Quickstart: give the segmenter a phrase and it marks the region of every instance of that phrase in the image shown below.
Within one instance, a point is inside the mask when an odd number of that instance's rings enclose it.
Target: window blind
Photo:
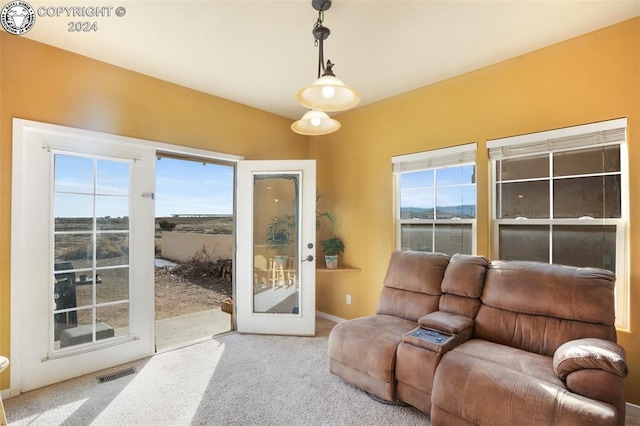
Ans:
[[[409,172],[456,165],[475,162],[477,143],[471,143],[463,145],[411,154],[392,157],[393,173]]]
[[[626,139],[626,118],[549,131],[487,141],[490,160],[498,160],[536,154],[570,150],[582,148],[624,143]]]

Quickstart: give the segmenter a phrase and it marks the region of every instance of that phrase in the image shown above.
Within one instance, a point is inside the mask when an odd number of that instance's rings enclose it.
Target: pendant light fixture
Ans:
[[[329,117],[325,112],[316,110],[310,110],[304,114],[302,118],[292,124],[291,128],[294,132],[305,135],[322,135],[331,133],[337,131],[341,126],[340,122]]]
[[[316,45],[319,49],[317,80],[310,85],[300,90],[297,95],[297,100],[301,105],[310,109],[301,119],[292,124],[291,128],[294,132],[306,135],[321,135],[331,133],[340,129],[340,123],[336,120],[329,117],[325,112],[334,112],[346,110],[355,107],[360,101],[360,96],[357,91],[349,87],[336,77],[333,71],[334,64],[329,60],[324,64],[323,42],[330,34],[330,29],[322,25],[324,20],[324,12],[331,7],[331,0],[312,0],[312,7],[318,11],[318,18],[312,30]]]

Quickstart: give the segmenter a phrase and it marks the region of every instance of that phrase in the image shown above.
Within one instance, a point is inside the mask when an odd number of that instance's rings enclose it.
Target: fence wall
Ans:
[[[213,261],[220,259],[232,259],[233,239],[232,235],[205,234],[191,233],[171,232],[163,231],[160,243],[162,257],[174,261],[185,262],[192,258],[195,254],[205,249]]]

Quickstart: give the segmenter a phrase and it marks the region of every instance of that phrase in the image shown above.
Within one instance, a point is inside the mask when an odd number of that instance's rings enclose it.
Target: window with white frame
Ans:
[[[475,163],[476,143],[418,153],[393,157],[392,161],[398,195],[396,216],[397,230],[397,247],[402,250],[411,250],[446,253],[451,255],[456,253],[471,254],[475,253],[476,241],[476,172]]]
[[[608,269],[617,276],[616,292],[617,325],[625,326],[627,316],[627,290],[626,268],[628,254],[626,249],[628,199],[626,139],[626,118],[502,139],[488,141],[489,157],[492,164],[494,193],[493,208],[493,258],[507,260],[524,260]]]

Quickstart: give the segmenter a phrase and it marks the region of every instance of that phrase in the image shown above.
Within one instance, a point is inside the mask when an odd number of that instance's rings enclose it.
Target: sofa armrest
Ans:
[[[473,320],[464,316],[440,311],[436,311],[421,317],[418,322],[420,327],[403,336],[403,342],[441,354],[445,353],[468,340],[471,336],[473,331]],[[423,334],[429,335],[429,330],[437,332],[442,341],[438,341],[428,337],[424,339]]]
[[[625,358],[626,356],[624,349],[615,343],[603,339],[595,338],[584,338],[566,342],[559,347],[554,354],[553,361],[553,366],[555,374],[560,378],[564,380],[570,374],[577,371],[589,369],[606,371],[612,373],[621,378],[625,378],[628,372]]]
[[[418,324],[423,328],[434,330],[454,335],[455,334],[459,334],[468,329],[472,329],[474,324],[473,319],[460,315],[442,311],[437,311],[423,316],[418,320]]]

